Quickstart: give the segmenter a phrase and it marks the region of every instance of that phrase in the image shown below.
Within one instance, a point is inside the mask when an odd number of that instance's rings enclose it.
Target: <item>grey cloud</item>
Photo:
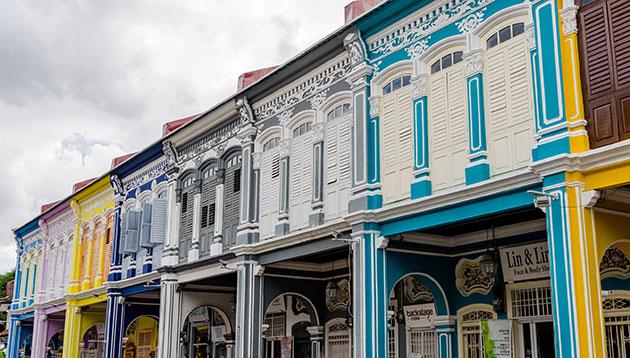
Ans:
[[[56,149],[55,154],[58,159],[67,159],[71,153],[76,152],[80,154],[82,158],[82,164],[85,165],[85,160],[92,152],[94,146],[98,145],[107,146],[113,144],[113,143],[106,141],[87,138],[83,134],[75,132],[69,137],[62,140],[59,147]]]

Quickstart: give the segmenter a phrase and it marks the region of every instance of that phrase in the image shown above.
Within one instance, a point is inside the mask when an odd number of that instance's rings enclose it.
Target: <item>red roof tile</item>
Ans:
[[[168,122],[163,125],[163,131],[162,136],[166,136],[167,134],[171,133],[176,130],[180,127],[191,121],[199,116],[199,114],[196,114],[191,116],[171,121]]]
[[[361,15],[370,10],[381,2],[383,0],[356,0],[345,6],[344,10],[345,14],[345,24],[348,24]]]
[[[243,73],[239,76],[238,81],[237,90],[239,91],[249,86],[277,68],[279,66],[273,66],[256,70]]]
[[[110,169],[112,169],[116,167],[124,162],[131,157],[137,153],[138,152],[132,152],[134,153],[130,153],[114,158],[112,161]]]
[[[74,184],[72,188],[72,192],[75,193],[92,182],[97,179],[96,177],[94,178],[88,179]]]
[[[56,202],[47,203],[42,205],[41,208],[41,213],[43,213],[61,201],[54,201]]]

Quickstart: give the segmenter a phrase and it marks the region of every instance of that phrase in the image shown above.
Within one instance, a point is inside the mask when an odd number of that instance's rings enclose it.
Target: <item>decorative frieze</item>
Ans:
[[[368,39],[368,50],[380,58],[388,55],[422,39],[427,35],[434,32],[439,29],[453,23],[477,10],[481,7],[493,2],[495,0],[443,0],[432,6],[426,6],[419,10],[411,19],[396,26],[388,28],[386,33],[381,33]],[[467,29],[480,19],[477,18],[467,19],[461,22],[461,29]]]
[[[403,279],[404,293],[407,299],[410,303],[425,302],[429,302],[434,300],[434,298],[429,287],[420,281],[416,278],[412,276],[408,276]]]
[[[409,57],[414,61],[420,57],[428,48],[429,47],[428,42],[430,40],[431,36],[427,36],[427,37],[422,40],[421,40],[407,48],[406,51]]]
[[[480,263],[482,256],[475,259],[461,259],[456,266],[456,287],[463,297],[467,297],[474,293],[486,294],[489,293],[494,284],[494,277],[485,277],[482,273],[480,267]]]
[[[162,159],[157,162],[143,168],[134,175],[128,177],[123,180],[122,185],[125,193],[146,183],[148,183],[166,173],[168,164],[167,160]],[[113,180],[111,185],[114,185]],[[116,192],[116,187],[114,187],[114,188]]]
[[[477,28],[483,21],[486,8],[482,8],[482,9],[465,17],[462,21],[455,23],[460,33],[464,34],[471,32]]]
[[[317,72],[283,91],[270,99],[258,104],[254,105],[254,113],[257,120],[265,120],[291,108],[302,101],[308,100],[317,95],[327,88],[344,79],[346,75],[350,72],[351,66],[350,60],[345,54],[336,59],[323,69]]]
[[[176,164],[182,163],[189,160],[193,159],[203,153],[213,149],[220,153],[221,149],[221,145],[238,134],[240,130],[240,125],[242,117],[237,118],[239,119],[234,119],[219,127],[212,130],[206,134],[177,150],[178,154]]]
[[[337,311],[345,311],[348,309],[350,302],[350,292],[348,280],[344,279],[336,283],[338,290],[338,292],[334,299],[327,295],[326,300],[326,306],[330,312]]]
[[[622,279],[630,278],[630,260],[626,256],[623,251],[615,247],[610,247],[612,248],[607,249],[604,255],[600,264],[600,274],[602,278],[614,277]]]

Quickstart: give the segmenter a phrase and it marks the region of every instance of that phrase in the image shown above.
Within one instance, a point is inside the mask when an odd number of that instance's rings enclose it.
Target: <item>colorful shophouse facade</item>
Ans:
[[[21,347],[35,326],[33,355],[39,357],[65,317],[63,357],[95,356],[244,357],[477,357],[482,356],[481,321],[496,320],[511,327],[513,357],[625,357],[629,351],[630,313],[630,252],[625,227],[629,221],[630,145],[625,141],[628,112],[623,14],[630,10],[624,1],[480,0],[409,1],[393,0],[381,3],[278,68],[265,70],[262,78],[202,114],[180,123],[181,127],[119,165],[15,233],[20,250],[11,328],[12,346]],[[65,262],[64,246],[72,250],[69,286],[64,287],[56,273],[35,278],[33,262]],[[28,294],[26,275],[42,290]]]

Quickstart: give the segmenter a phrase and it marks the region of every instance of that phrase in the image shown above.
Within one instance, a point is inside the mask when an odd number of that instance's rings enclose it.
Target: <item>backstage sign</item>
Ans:
[[[435,306],[432,302],[427,304],[423,304],[404,306],[405,321],[406,327],[411,328],[415,328],[430,327],[432,319],[436,316]]]
[[[549,277],[550,272],[549,257],[549,252],[547,243],[538,243],[524,246],[500,249],[500,254],[504,280],[507,282],[515,282],[527,280],[545,278]]]

